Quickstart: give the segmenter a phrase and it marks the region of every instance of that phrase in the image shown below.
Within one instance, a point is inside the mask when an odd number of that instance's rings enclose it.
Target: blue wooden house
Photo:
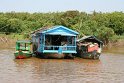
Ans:
[[[79,33],[64,26],[54,26],[52,27],[44,27],[37,30],[33,32],[32,33],[33,50],[36,54],[45,56],[47,56],[42,54],[46,54],[51,57],[58,57],[60,58],[65,56],[60,54],[67,54],[76,53],[76,40],[77,36]],[[50,54],[55,54],[53,55],[52,55]],[[54,55],[56,54],[58,55]]]

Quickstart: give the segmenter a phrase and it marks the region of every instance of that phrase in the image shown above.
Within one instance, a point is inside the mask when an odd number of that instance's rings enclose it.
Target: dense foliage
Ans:
[[[99,13],[94,11],[92,14],[88,14],[84,12],[74,11],[65,11],[67,12],[45,13],[24,13],[22,12],[18,13],[14,12],[2,13],[1,11],[0,16],[0,32],[9,33],[19,33],[21,34],[26,33],[30,33],[30,32],[42,27],[47,26],[62,25],[68,27],[77,31],[80,33],[79,37],[81,37],[85,35],[94,35],[101,39],[105,42],[108,43],[112,36],[113,37],[115,35],[124,35],[124,13],[122,12],[104,13]]]

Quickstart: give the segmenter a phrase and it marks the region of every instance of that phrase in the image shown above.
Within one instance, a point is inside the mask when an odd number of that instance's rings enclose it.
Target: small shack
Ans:
[[[55,26],[51,27],[43,27],[33,32],[32,33],[32,39],[33,47],[33,51],[39,53],[56,53],[60,54],[65,53],[76,53],[76,40],[77,36],[79,33],[64,26]]]

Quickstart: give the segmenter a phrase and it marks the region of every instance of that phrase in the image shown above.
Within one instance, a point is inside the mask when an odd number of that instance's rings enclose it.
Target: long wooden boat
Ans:
[[[32,56],[31,45],[31,41],[27,41],[23,40],[24,41],[17,41],[16,44],[16,50],[14,54],[16,59],[22,59],[27,58]]]

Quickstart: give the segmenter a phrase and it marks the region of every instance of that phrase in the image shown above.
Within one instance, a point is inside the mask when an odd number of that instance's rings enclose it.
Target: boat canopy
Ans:
[[[84,42],[82,41],[91,42],[98,43],[99,45],[103,45],[103,42],[94,36],[85,36],[83,37],[79,39],[78,38],[76,42]]]
[[[31,41],[29,40],[20,40],[16,41],[16,43],[31,43]]]

